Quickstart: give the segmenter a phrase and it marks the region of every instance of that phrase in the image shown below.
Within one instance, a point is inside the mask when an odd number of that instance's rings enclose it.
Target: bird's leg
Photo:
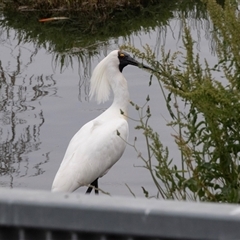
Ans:
[[[86,194],[90,194],[94,186],[95,190],[95,194],[98,194],[99,193],[98,188],[98,178],[92,182],[91,185],[92,186],[89,186],[86,192]]]
[[[99,194],[98,187],[98,177],[94,182],[95,186],[94,184],[95,188],[95,194],[98,195]]]

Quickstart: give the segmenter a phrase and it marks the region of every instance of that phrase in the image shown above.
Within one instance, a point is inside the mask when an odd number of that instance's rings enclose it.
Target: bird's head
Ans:
[[[121,73],[123,69],[123,68],[128,65],[131,65],[136,66],[142,68],[148,69],[149,70],[154,71],[153,69],[145,65],[140,63],[129,55],[128,53],[124,52],[119,50],[118,53],[119,65],[119,69]]]
[[[123,69],[123,68],[128,65],[139,66],[139,62],[138,62],[128,54],[124,52],[119,50],[118,53],[119,65],[119,69],[121,73]]]
[[[111,52],[97,65],[92,74],[91,83],[90,95],[91,99],[95,94],[97,102],[104,102],[109,99],[110,89],[110,78],[111,78],[116,74],[122,72],[123,68],[129,65],[138,66],[136,67],[144,68],[149,70],[154,71],[154,70],[147,66],[138,62],[138,61],[133,58],[127,53],[120,50],[115,50]],[[117,71],[119,70],[120,72]]]

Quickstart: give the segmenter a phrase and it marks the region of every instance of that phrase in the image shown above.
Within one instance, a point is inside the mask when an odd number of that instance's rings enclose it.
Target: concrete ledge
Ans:
[[[92,233],[96,234],[101,233],[107,235],[140,237],[151,238],[155,237],[163,239],[201,239],[210,240],[222,239],[231,240],[240,240],[240,206],[227,204],[196,203],[188,202],[166,201],[128,198],[90,195],[53,193],[41,191],[20,190],[18,189],[11,190],[0,187],[0,233],[2,227],[34,229],[61,231],[67,231],[79,233]]]

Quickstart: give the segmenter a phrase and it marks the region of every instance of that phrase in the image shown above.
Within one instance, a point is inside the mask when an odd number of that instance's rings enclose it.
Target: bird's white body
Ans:
[[[127,82],[123,75],[119,70],[118,50],[112,52],[100,62],[94,70],[91,80],[91,87],[90,94],[92,98],[94,95],[99,103],[108,100],[111,89],[114,95],[114,99],[112,105],[104,112],[96,118],[84,125],[74,136],[70,142],[66,152],[64,158],[56,175],[52,187],[52,191],[58,191],[71,192],[82,186],[86,186],[90,184],[98,178],[103,176],[121,157],[125,149],[128,136],[127,110],[129,100],[129,96]]]

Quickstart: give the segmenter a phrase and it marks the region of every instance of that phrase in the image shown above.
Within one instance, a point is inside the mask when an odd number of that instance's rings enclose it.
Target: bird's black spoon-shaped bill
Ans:
[[[132,65],[137,66],[140,68],[143,68],[151,71],[156,72],[155,70],[139,62],[133,58],[129,56],[127,58],[128,64]]]
[[[156,72],[155,70],[139,62],[132,57],[127,53],[119,51],[118,56],[118,57],[120,61],[120,65],[119,68],[121,72],[122,70],[125,66],[130,65],[137,66],[137,67],[146,69],[151,71]]]
[[[149,70],[153,72],[157,72],[155,70],[143,64],[139,63],[138,67],[143,68]]]

